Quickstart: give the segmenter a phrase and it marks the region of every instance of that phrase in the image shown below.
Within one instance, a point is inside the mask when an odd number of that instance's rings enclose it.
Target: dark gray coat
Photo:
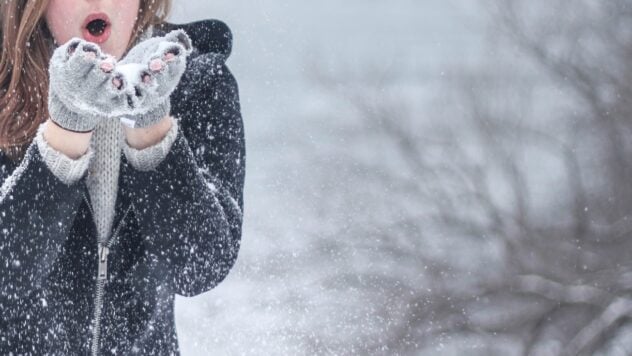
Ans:
[[[179,354],[174,315],[174,295],[194,296],[212,289],[227,276],[238,255],[242,228],[243,192],[245,173],[245,143],[237,83],[225,63],[231,51],[232,37],[229,28],[222,21],[210,20],[179,26],[167,24],[156,35],[177,28],[184,28],[192,39],[195,48],[181,82],[171,98],[173,116],[180,118],[180,130],[170,152],[156,170],[145,172],[137,171],[122,157],[113,233],[107,263],[107,277],[103,285],[99,351],[101,355],[117,354],[166,355]],[[0,309],[0,354],[26,354],[89,355],[94,334],[95,300],[97,290],[98,248],[96,227],[92,218],[85,177],[71,186],[65,185],[49,171],[33,142],[29,147],[23,160],[15,164],[0,152]]]

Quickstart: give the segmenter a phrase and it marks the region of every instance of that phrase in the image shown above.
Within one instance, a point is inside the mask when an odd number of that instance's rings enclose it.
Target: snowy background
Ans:
[[[464,355],[631,354],[632,266],[629,261],[632,201],[632,139],[630,94],[632,87],[632,7],[629,0],[603,2],[552,0],[519,1],[413,0],[256,0],[175,1],[172,21],[178,23],[210,18],[222,19],[234,32],[234,49],[228,63],[239,84],[247,147],[244,230],[239,260],[225,281],[211,291],[195,298],[177,298],[176,321],[183,355]]]
[[[390,322],[377,314],[373,304],[390,298],[376,286],[375,292],[338,288],[328,279],[374,261],[363,261],[363,252],[327,250],[327,239],[349,240],[349,227],[363,224],[389,208],[381,196],[388,194],[388,187],[362,185],[348,160],[352,149],[336,131],[351,121],[335,112],[350,110],[343,103],[334,101],[336,94],[318,85],[312,77],[312,64],[326,71],[351,71],[373,65],[390,69],[405,82],[408,75],[424,77],[429,81],[440,80],[445,64],[473,61],[479,53],[482,33],[477,27],[476,7],[465,1],[424,0],[377,1],[355,0],[343,1],[233,0],[175,1],[171,21],[178,23],[210,18],[222,19],[234,33],[234,49],[228,64],[239,83],[243,115],[246,129],[247,157],[244,234],[238,262],[226,280],[211,292],[195,298],[178,298],[176,307],[178,333],[184,355],[355,354],[365,338],[378,338]],[[402,266],[385,266],[414,274],[422,272]],[[340,77],[340,82],[363,79]],[[426,95],[418,98],[421,103],[432,98]],[[345,197],[341,192],[353,189]]]

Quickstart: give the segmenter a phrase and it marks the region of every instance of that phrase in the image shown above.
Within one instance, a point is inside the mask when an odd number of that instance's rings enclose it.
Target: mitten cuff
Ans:
[[[122,120],[123,123],[128,126],[134,128],[143,128],[151,126],[157,123],[169,115],[171,108],[169,99],[167,97],[167,100],[153,109],[143,114],[127,117]]]
[[[95,119],[86,117],[88,115],[80,115],[66,108],[66,106],[58,99],[54,93],[49,94],[49,110],[50,118],[61,127],[70,131],[83,133],[93,131],[96,120]]]
[[[46,123],[46,122],[39,126],[35,139],[39,152],[46,165],[57,178],[67,185],[71,185],[77,182],[86,172],[89,166],[90,161],[94,154],[94,152],[91,146],[89,146],[88,151],[83,155],[77,159],[73,159],[58,151],[51,147],[44,138],[43,133]]]
[[[162,162],[169,152],[178,134],[178,121],[171,117],[172,122],[172,126],[163,139],[158,143],[152,146],[140,150],[132,147],[124,140],[123,151],[129,163],[136,169],[142,171],[146,171],[153,170]]]

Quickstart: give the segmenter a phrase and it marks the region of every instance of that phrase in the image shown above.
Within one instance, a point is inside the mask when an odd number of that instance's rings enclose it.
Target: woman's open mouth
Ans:
[[[90,42],[99,44],[103,43],[108,40],[111,33],[111,24],[109,18],[106,14],[102,13],[94,14],[88,16],[84,22],[82,29],[84,39]]]

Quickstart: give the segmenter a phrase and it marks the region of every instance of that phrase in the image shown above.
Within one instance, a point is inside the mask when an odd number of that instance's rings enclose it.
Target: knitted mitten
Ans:
[[[113,70],[115,66],[115,59],[111,56],[103,54],[97,45],[77,38],[73,38],[65,44],[57,48],[52,55],[49,65],[50,82],[49,87],[48,108],[51,119],[60,126],[73,131],[88,132],[94,129],[99,120],[116,115],[118,109],[124,107],[127,101],[125,94],[120,87],[121,80]]]
[[[128,101],[128,112],[122,116],[129,125],[135,127],[146,127],[156,123],[168,115],[170,111],[170,104],[169,97],[179,82],[186,68],[186,59],[192,51],[191,40],[184,30],[174,30],[161,37],[154,37],[146,40],[133,47],[123,59],[118,63],[115,71],[123,76],[123,90],[127,93]]]

